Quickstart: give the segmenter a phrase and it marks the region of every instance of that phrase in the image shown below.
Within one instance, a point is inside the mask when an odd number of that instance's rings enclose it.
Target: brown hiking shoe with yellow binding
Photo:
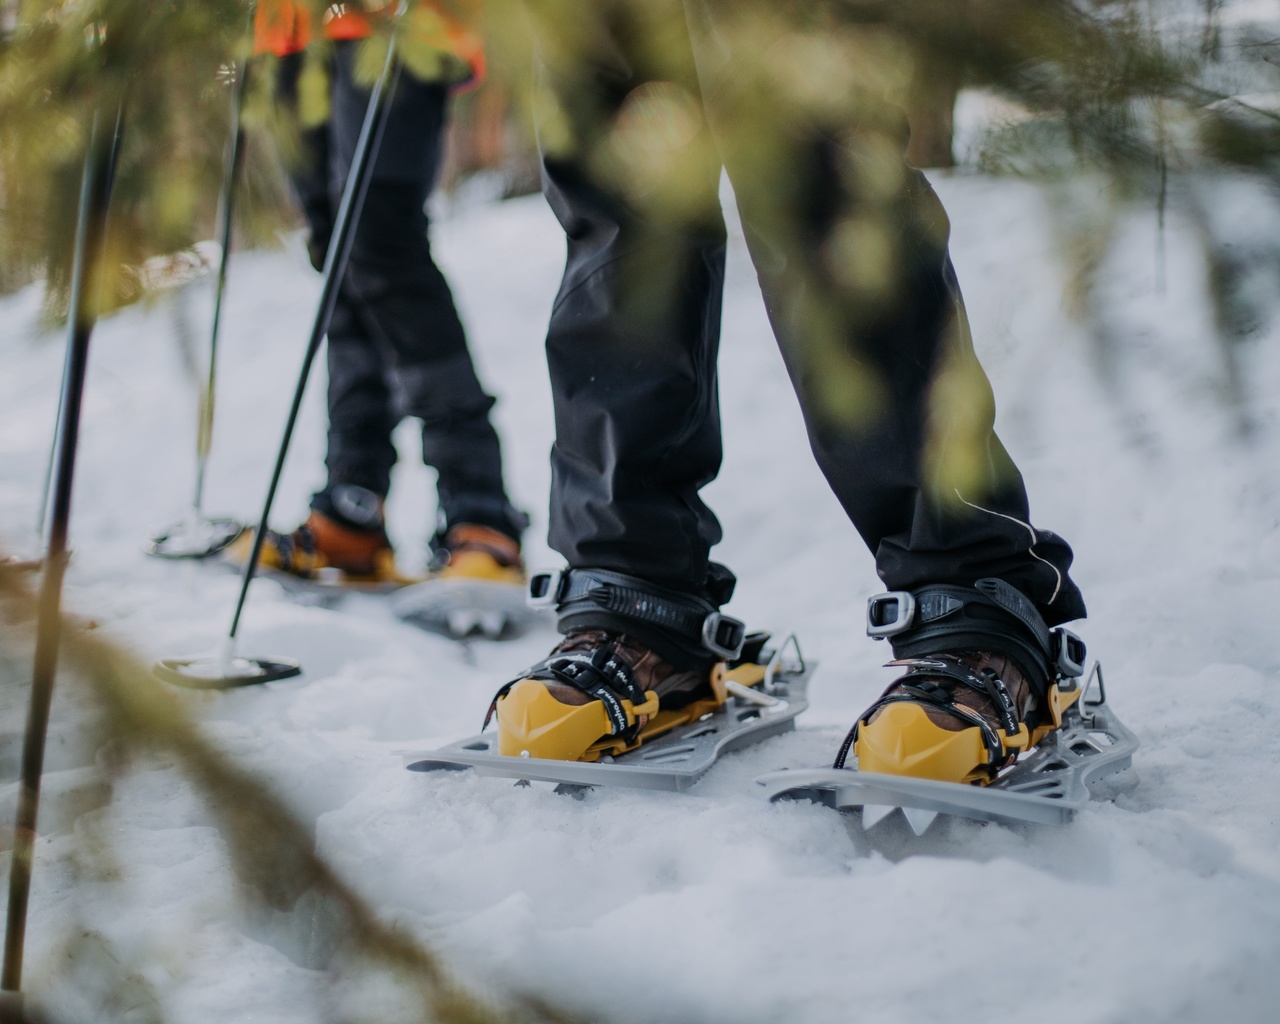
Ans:
[[[907,669],[859,719],[844,741],[834,766],[843,768],[849,752],[856,754],[858,771],[902,775],[960,783],[985,784],[1062,724],[1062,714],[1080,695],[1074,680],[1083,672],[1084,644],[1066,629],[1050,630],[1029,600],[1003,580],[983,579],[971,588],[940,586],[873,597],[868,610],[868,633],[878,639],[890,638],[898,658],[888,664]]]
[[[742,623],[720,613],[710,597],[671,589],[612,570],[576,568],[535,574],[529,586],[530,604],[555,609],[564,638],[547,657],[498,690],[484,722],[498,718],[498,752],[505,755],[588,761],[620,755],[719,708],[728,696],[727,662],[737,664],[749,643]],[[752,685],[760,679],[749,674],[757,665],[734,668],[733,684]],[[733,587],[730,574],[720,597],[727,601]],[[763,633],[753,651],[763,646]]]
[[[337,583],[370,584],[406,582],[396,570],[394,552],[384,530],[358,530],[313,509],[304,524],[288,534],[267,530],[258,561],[261,567],[306,579]],[[255,532],[247,529],[226,551],[226,559],[242,565],[251,555]]]
[[[438,579],[453,580],[474,580],[521,585],[527,581],[520,546],[517,540],[491,527],[468,523],[461,523],[449,529],[438,549],[433,575]]]
[[[545,659],[497,692],[484,724],[496,715],[500,754],[554,759],[595,761],[605,754],[616,756],[712,710],[726,699],[723,662],[701,671],[679,671],[639,641],[621,632],[587,629],[570,633]]]

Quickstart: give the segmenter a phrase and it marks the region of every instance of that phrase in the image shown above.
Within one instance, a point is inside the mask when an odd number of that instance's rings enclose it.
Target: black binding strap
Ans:
[[[932,585],[911,592],[899,591],[875,596],[868,601],[867,633],[875,639],[889,639],[897,658],[910,659],[935,656],[941,653],[981,650],[995,651],[1013,659],[1042,703],[1050,685],[1056,678],[1081,676],[1086,652],[1082,640],[1061,627],[1050,630],[1031,601],[1013,586],[993,577],[978,580],[973,587]]]
[[[568,569],[534,574],[529,583],[529,602],[532,606],[554,608],[558,614],[560,631],[566,633],[575,628],[601,626],[600,615],[616,619],[622,630],[631,625],[638,636],[644,628],[679,641],[681,646],[720,659],[732,661],[739,656],[746,636],[744,623],[722,613],[709,601],[697,596],[668,589],[639,578],[603,569]]]
[[[631,666],[619,655],[615,644],[609,643],[592,651],[573,652],[553,655],[535,665],[501,688],[492,701],[485,718],[482,730],[488,725],[496,710],[497,702],[505,696],[516,683],[526,678],[563,683],[602,702],[611,725],[611,735],[631,738],[638,725],[629,723],[622,699],[630,700],[634,709],[646,702],[646,694],[637,682]]]
[[[314,535],[309,527],[304,524],[291,534],[283,534],[268,531],[268,537],[275,549],[279,570],[306,579],[314,579],[316,574],[314,568],[301,566],[297,559],[298,554],[314,558],[316,551]]]

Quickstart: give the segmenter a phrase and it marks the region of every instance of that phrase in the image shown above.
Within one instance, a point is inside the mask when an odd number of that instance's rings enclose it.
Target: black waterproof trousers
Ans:
[[[737,52],[720,19],[736,5],[718,0],[656,0],[651,11],[600,0],[587,34],[589,61],[553,40],[551,25],[575,0],[530,0],[550,106],[557,111],[554,139],[543,130],[544,192],[568,236],[568,260],[546,339],[556,418],[549,542],[575,567],[603,567],[716,599],[709,549],[721,539],[721,526],[698,492],[718,474],[722,456],[716,370],[726,237],[716,196],[722,164],[731,180],[772,326],[805,416],[812,451],[844,509],[875,556],[879,575],[890,590],[1000,577],[1031,597],[1050,625],[1084,616],[1083,599],[1067,573],[1073,554],[1061,537],[1031,526],[1023,480],[993,430],[994,399],[974,353],[959,288],[948,253],[946,213],[922,174],[905,165],[905,124],[888,153],[890,191],[872,206],[847,168],[885,159],[882,132],[865,139],[862,122],[818,125],[752,121],[760,55]],[[627,159],[627,127],[655,125],[672,146],[662,159],[679,164],[678,209],[644,192],[643,165]],[[873,211],[880,249],[864,246],[856,232],[841,261],[830,258],[837,229],[861,208]],[[652,28],[635,20],[662,17],[662,52],[639,43]],[[891,263],[893,279],[873,290],[858,286]],[[858,255],[888,252],[883,264],[857,266]],[[964,459],[965,472],[951,474],[948,459]],[[609,175],[612,156],[622,173]]]
[[[500,445],[488,414],[494,403],[478,381],[449,286],[432,258],[425,205],[440,168],[449,96],[447,85],[418,81],[405,72],[395,94],[328,335],[328,484],[312,505],[331,513],[328,491],[340,485],[358,485],[385,497],[397,455],[390,436],[403,415],[421,420],[424,462],[436,470],[442,529],[461,522],[484,524],[518,539],[524,518],[511,507],[503,487]],[[293,174],[294,187],[310,226],[312,261],[321,262],[369,100],[369,90],[353,81],[354,43],[337,43],[331,67],[331,119],[305,136],[305,161]],[[286,101],[295,95],[300,59],[294,56],[282,64],[281,93]]]

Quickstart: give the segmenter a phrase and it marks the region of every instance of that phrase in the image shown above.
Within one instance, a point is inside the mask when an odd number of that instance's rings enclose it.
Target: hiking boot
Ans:
[[[526,579],[519,542],[498,530],[482,525],[462,523],[449,528],[436,552],[433,575],[438,579],[453,580],[474,580],[523,585]]]
[[[1031,745],[1030,733],[1038,722],[1032,690],[1023,673],[1010,658],[992,652],[974,651],[889,663],[909,668],[861,718],[853,748],[860,770],[961,782],[986,782]]]
[[[635,639],[623,633],[593,628],[571,632],[547,657],[497,693],[484,722],[497,715],[500,754],[554,759],[596,761],[604,754],[615,756],[712,710],[725,700],[724,665],[721,661],[708,670],[680,671]]]
[[[358,583],[399,581],[393,550],[384,529],[368,530],[354,528],[313,509],[305,523],[288,535],[268,529],[263,542],[259,562],[261,567],[308,579],[327,579],[336,574],[337,582]],[[253,530],[247,530],[227,551],[227,558],[241,565],[251,555],[254,537]]]
[[[858,770],[960,783],[986,784],[1061,724],[1063,711],[1079,697],[1080,689],[1073,680],[1083,672],[1084,646],[1074,635],[1061,628],[1050,630],[1031,603],[1011,586],[996,579],[982,579],[972,588],[937,586],[873,597],[868,610],[868,633],[877,639],[890,638],[898,658],[888,664],[908,670],[854,723],[834,763],[841,768],[850,750],[857,756]]]

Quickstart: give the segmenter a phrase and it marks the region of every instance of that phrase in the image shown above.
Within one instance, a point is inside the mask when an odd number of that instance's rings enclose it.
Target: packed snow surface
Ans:
[[[317,849],[381,914],[448,956],[470,977],[528,988],[590,1017],[624,1021],[992,1021],[1026,1016],[1039,1022],[1274,1021],[1280,1006],[1280,541],[1280,337],[1273,324],[1238,346],[1237,400],[1214,332],[1192,230],[1172,216],[1161,234],[1151,211],[1127,214],[1100,272],[1096,302],[1111,326],[1102,338],[1065,311],[1062,269],[1045,195],[1029,185],[962,175],[935,180],[953,220],[953,250],[981,355],[997,390],[1000,432],[1027,479],[1036,523],[1070,539],[1091,617],[1078,628],[1105,667],[1112,705],[1140,738],[1138,789],[1059,828],[939,823],[923,839],[860,833],[851,820],[812,804],[767,805],[752,780],[772,768],[828,765],[845,729],[890,680],[885,648],[863,636],[864,600],[879,589],[872,562],[815,468],[737,228],[733,226],[721,359],[726,464],[706,495],[726,528],[717,554],[741,579],[730,613],[780,633],[794,631],[819,666],[798,731],[727,758],[687,795],[597,789],[580,801],[465,773],[407,773],[399,751],[435,747],[476,731],[494,690],[555,642],[549,624],[512,643],[462,646],[399,623],[375,597],[353,597],[337,610],[297,604],[272,580],[254,583],[242,630],[242,653],[301,658],[304,677],[256,689],[184,698],[215,741],[314,824]],[[244,911],[223,841],[188,780],[159,759],[117,781],[112,805],[51,829],[37,847],[28,960],[32,988],[52,985],[69,928],[98,933],[146,977],[173,1022],[320,1020],[326,988],[307,958],[299,911]],[[228,625],[239,581],[218,567],[148,560],[140,550],[152,531],[185,515],[194,476],[194,386],[183,359],[174,297],[106,319],[94,337],[75,499],[67,604],[151,658],[211,649]],[[483,379],[495,394],[512,495],[533,517],[526,548],[533,566],[557,564],[544,542],[552,416],[541,343],[563,256],[563,237],[542,199],[447,210],[434,227],[434,248],[455,289]],[[296,238],[281,252],[236,255],[229,281],[206,511],[257,518],[319,288]],[[0,516],[7,550],[28,552],[58,393],[62,346],[35,328],[39,297],[33,289],[0,301]],[[432,483],[408,423],[388,515],[403,561],[418,564],[435,516]],[[323,476],[323,365],[310,387],[273,520],[291,529]],[[89,821],[112,840],[114,872],[96,877],[77,868],[75,848]],[[184,316],[199,342],[209,308],[207,279],[188,291]]]

